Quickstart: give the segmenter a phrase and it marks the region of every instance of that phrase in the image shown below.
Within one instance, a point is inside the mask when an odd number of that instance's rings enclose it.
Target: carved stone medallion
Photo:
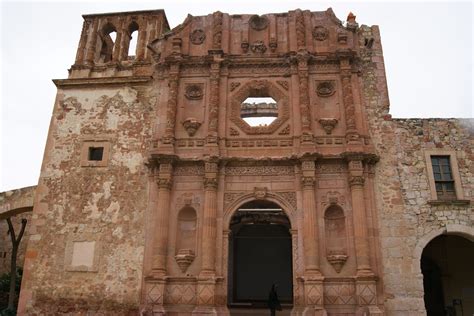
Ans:
[[[313,29],[312,34],[315,40],[321,41],[326,40],[328,36],[328,29],[322,26],[317,26]]]
[[[203,43],[204,42],[206,37],[205,32],[201,29],[197,29],[193,31],[192,31],[190,35],[190,39],[191,43],[195,45],[199,45]]]
[[[194,118],[188,118],[184,121],[183,122],[183,126],[187,132],[189,136],[193,136],[201,125],[201,122],[198,121]]]
[[[268,20],[265,16],[253,15],[249,20],[249,24],[252,29],[259,31],[264,30],[268,25]]]
[[[202,99],[203,95],[203,85],[201,84],[189,84],[191,85],[187,85],[185,89],[185,95],[187,99],[192,100],[198,100]]]
[[[325,82],[320,82],[317,86],[317,87],[316,91],[318,96],[323,97],[327,97],[332,96],[335,92],[334,86],[332,82],[330,81],[323,81]]]
[[[260,54],[266,53],[264,52],[268,49],[267,48],[263,42],[264,41],[258,40],[252,44],[250,48],[251,48],[252,52]]]

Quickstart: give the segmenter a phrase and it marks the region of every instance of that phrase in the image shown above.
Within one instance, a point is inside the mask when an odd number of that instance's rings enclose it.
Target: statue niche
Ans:
[[[333,266],[337,273],[339,273],[347,260],[347,248],[346,243],[347,237],[346,233],[344,212],[340,206],[333,204],[326,209],[324,221],[325,221],[326,252],[327,258],[331,265]]]
[[[182,272],[184,273],[195,259],[196,241],[196,221],[197,219],[195,210],[192,207],[186,206],[179,212],[178,219],[178,225],[176,243],[176,252],[175,259]]]

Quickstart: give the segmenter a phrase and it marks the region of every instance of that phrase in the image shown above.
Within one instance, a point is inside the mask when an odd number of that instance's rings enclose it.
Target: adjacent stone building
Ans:
[[[465,315],[474,311],[474,275],[471,270],[474,257],[473,198],[474,193],[473,122],[468,120],[440,119],[391,119],[379,27],[359,26],[353,13],[342,23],[330,9],[320,12],[296,10],[285,13],[258,15],[231,15],[219,12],[197,17],[189,15],[182,24],[170,30],[163,10],[86,15],[76,58],[68,79],[54,81],[58,89],[30,225],[19,308],[20,315],[82,314],[95,315],[254,315],[264,314],[271,285],[276,282],[285,315],[417,315],[463,309]],[[130,49],[130,38],[138,35],[136,50]]]

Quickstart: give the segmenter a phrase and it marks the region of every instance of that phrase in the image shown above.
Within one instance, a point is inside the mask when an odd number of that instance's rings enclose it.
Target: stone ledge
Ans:
[[[141,84],[146,83],[152,80],[152,76],[131,76],[127,77],[107,77],[91,78],[69,79],[54,79],[53,81],[55,85],[59,88],[72,88],[89,86],[112,85],[121,85],[129,83],[134,84]]]
[[[429,200],[428,203],[430,205],[436,206],[437,205],[468,205],[472,202],[469,200],[464,199],[462,200]]]

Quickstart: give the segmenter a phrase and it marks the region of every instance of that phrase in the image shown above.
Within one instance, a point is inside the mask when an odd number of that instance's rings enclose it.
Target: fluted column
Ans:
[[[370,265],[369,255],[370,255],[367,227],[366,209],[364,197],[364,183],[365,181],[363,169],[363,162],[361,158],[357,157],[349,157],[348,165],[349,169],[349,183],[351,192],[353,216],[354,228],[354,238],[357,263],[357,276],[369,276],[373,275]]]
[[[216,227],[217,223],[216,219],[217,215],[217,188],[218,184],[217,175],[217,162],[206,162],[205,165],[204,190],[205,190],[204,197],[204,211],[203,222],[202,245],[201,253],[202,263],[201,276],[211,276],[215,275],[215,265],[216,243]]]
[[[166,266],[168,251],[169,214],[170,202],[170,197],[172,182],[172,174],[173,168],[171,162],[164,163],[161,163],[159,167],[159,173],[157,182],[158,188],[157,215],[154,229],[155,233],[153,252],[152,269],[152,275],[157,278],[164,277],[167,271]]]

